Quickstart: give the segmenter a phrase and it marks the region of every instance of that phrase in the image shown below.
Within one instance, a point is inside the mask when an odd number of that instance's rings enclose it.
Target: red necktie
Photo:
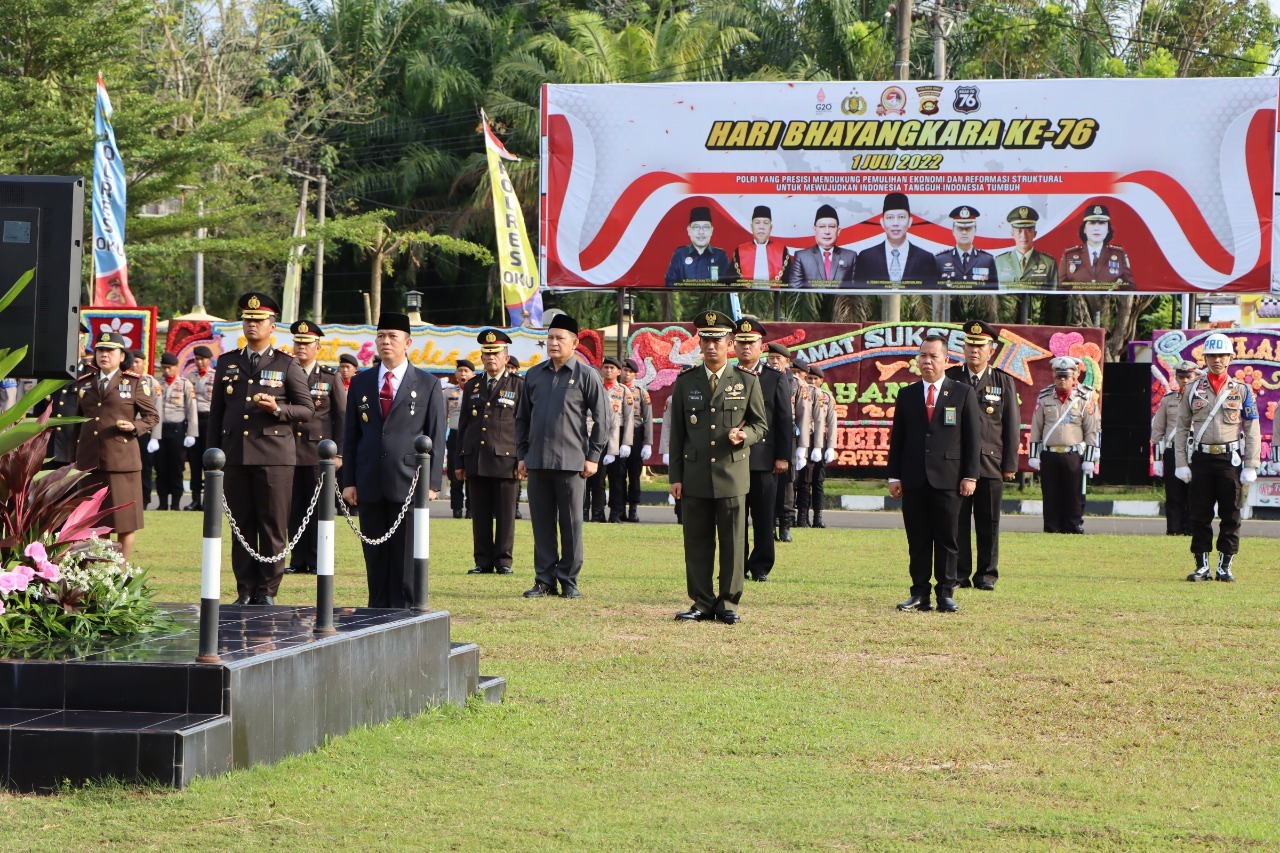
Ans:
[[[391,406],[394,399],[394,391],[392,385],[392,381],[393,375],[391,371],[387,371],[382,387],[379,394],[379,400],[381,409],[381,413],[384,420],[388,417]]]
[[[927,421],[931,422],[936,400],[936,386],[930,384],[928,387],[926,403],[926,413]]]
[[[825,280],[832,281],[832,263],[830,250],[824,250]]]

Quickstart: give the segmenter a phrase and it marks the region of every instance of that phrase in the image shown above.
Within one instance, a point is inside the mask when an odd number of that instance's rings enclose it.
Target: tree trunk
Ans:
[[[370,271],[370,294],[371,314],[374,322],[376,323],[381,312],[381,296],[383,264],[385,253],[380,247],[370,251],[372,263]]]

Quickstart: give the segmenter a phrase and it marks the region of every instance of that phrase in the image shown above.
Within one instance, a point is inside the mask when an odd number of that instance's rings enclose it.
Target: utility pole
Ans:
[[[910,60],[911,30],[913,14],[912,7],[912,0],[900,0],[888,8],[886,15],[897,13],[896,28],[894,72],[894,80],[905,81],[910,79]],[[882,317],[883,322],[901,322],[901,296],[897,294],[887,294],[881,297]]]
[[[204,252],[200,250],[195,253],[195,302],[194,311],[204,311]],[[197,239],[203,241],[207,234],[207,229],[202,226],[197,229]],[[198,216],[203,219],[204,203],[202,197],[198,202]]]
[[[324,241],[323,236],[317,236],[313,296],[313,320],[318,325],[323,322],[323,307],[322,302],[324,286],[323,280],[324,270]],[[321,232],[325,224],[327,181],[327,176],[321,171],[318,180],[317,208],[316,213],[317,227]]]

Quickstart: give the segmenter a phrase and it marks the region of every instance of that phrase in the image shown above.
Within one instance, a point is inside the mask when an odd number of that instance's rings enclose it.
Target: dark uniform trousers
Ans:
[[[775,543],[773,534],[776,510],[778,475],[770,471],[751,470],[750,475],[750,489],[746,499],[746,507],[750,520],[754,545],[748,544],[745,572],[756,577],[766,577],[775,563]],[[744,523],[744,540],[746,535]]]
[[[183,490],[183,471],[185,450],[183,442],[187,432],[187,421],[177,423],[166,423],[162,425],[162,434],[159,442],[160,446],[156,454],[156,490],[162,505],[171,498],[173,508],[177,509]]]
[[[641,477],[644,463],[638,443],[628,458],[624,462],[624,472],[626,479],[625,495],[626,503],[632,505],[639,504],[641,497]]]
[[[608,497],[609,521],[621,520],[625,516],[626,490],[626,475],[627,467],[630,457],[626,459],[619,457],[605,467],[608,484]],[[636,447],[634,455],[638,455],[640,449]]]
[[[289,514],[294,466],[278,465],[261,466],[229,465],[225,468],[224,493],[227,506],[245,539],[256,552],[265,556],[281,554],[287,541],[286,520]],[[270,564],[253,559],[233,536],[231,556],[239,596],[276,596],[282,579],[284,562],[283,557]]]
[[[1166,532],[1170,535],[1191,535],[1191,528],[1189,503],[1190,487],[1175,476],[1176,465],[1172,451],[1166,451],[1164,472]]]
[[[998,538],[1004,481],[1000,478],[981,477],[977,480],[974,495],[961,498],[959,513],[957,541],[958,549],[957,577],[961,580],[989,581],[994,584],[998,578]],[[971,523],[977,539],[978,560],[976,572],[972,555]]]
[[[1241,487],[1239,481],[1240,467],[1231,465],[1231,456],[1210,454],[1197,451],[1191,458],[1192,481],[1189,485],[1189,516],[1191,531],[1191,552],[1198,554],[1213,551],[1212,523],[1215,513],[1215,504],[1220,519],[1217,549],[1223,555],[1238,554],[1241,514],[1238,503]]]
[[[606,485],[608,478],[608,466],[604,466],[602,458],[595,474],[586,479],[583,500],[583,508],[584,518],[595,520],[603,520],[606,503]]]
[[[807,519],[811,505],[815,513],[822,511],[825,494],[826,467],[824,463],[810,461],[800,473],[796,476],[795,501],[796,510],[800,517]]]
[[[735,568],[746,536],[746,496],[703,498],[684,495],[683,500],[683,537],[685,552],[688,596],[703,613],[734,611],[742,598],[745,576]],[[717,544],[719,549],[718,596],[711,569],[715,563]],[[714,538],[705,534],[713,528],[716,534]]]
[[[778,522],[781,526],[790,527],[794,518],[796,507],[796,474],[793,462],[786,472],[776,475],[776,488],[775,511]]]
[[[290,531],[296,532],[303,522],[320,478],[320,470],[318,465],[302,465],[294,467],[288,527]],[[289,558],[291,567],[299,568],[315,569],[318,564],[318,526],[313,512],[313,517],[293,548]],[[317,502],[325,499],[323,495],[317,498]]]
[[[467,478],[468,492],[472,507],[473,553],[476,566],[485,568],[496,567],[512,567],[513,561],[515,522],[515,512],[520,490],[520,479],[489,477],[469,474]]]
[[[143,509],[147,508],[151,500],[153,489],[153,471],[158,453],[154,454],[147,450],[147,446],[150,437],[142,436],[138,443],[142,466],[140,475],[143,500]]]
[[[190,471],[190,484],[192,505],[202,505],[203,483],[203,454],[207,447],[207,435],[209,423],[209,412],[199,412],[197,416],[198,434],[192,447],[186,449],[186,456]]]
[[[581,522],[577,520],[583,505],[586,481],[578,471],[565,471],[545,469],[529,470],[527,485],[531,521],[534,535],[534,561],[536,580],[549,588],[574,588],[583,563],[583,546],[581,536]]]
[[[904,489],[902,499],[902,510],[909,546],[909,572],[912,580],[911,595],[928,598],[932,579],[938,599],[952,597],[956,582],[956,569],[958,557],[957,534],[960,496],[956,490],[925,487]]]
[[[446,442],[446,457],[447,461],[445,472],[450,484],[450,506],[453,511],[473,510],[469,487],[466,481],[457,479],[455,475],[455,469],[463,467],[462,460],[461,433],[456,429],[452,429],[447,433]]]
[[[1043,532],[1079,534],[1083,532],[1083,520],[1084,504],[1082,458],[1079,452],[1057,452],[1045,450],[1041,452],[1041,479],[1043,495]]]

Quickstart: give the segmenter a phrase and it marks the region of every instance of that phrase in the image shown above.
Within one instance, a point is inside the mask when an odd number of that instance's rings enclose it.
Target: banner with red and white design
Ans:
[[[1102,292],[1265,292],[1273,288],[1276,209],[1277,78],[897,82],[757,82],[546,86],[543,93],[542,281],[549,287],[823,288],[859,292]]]

